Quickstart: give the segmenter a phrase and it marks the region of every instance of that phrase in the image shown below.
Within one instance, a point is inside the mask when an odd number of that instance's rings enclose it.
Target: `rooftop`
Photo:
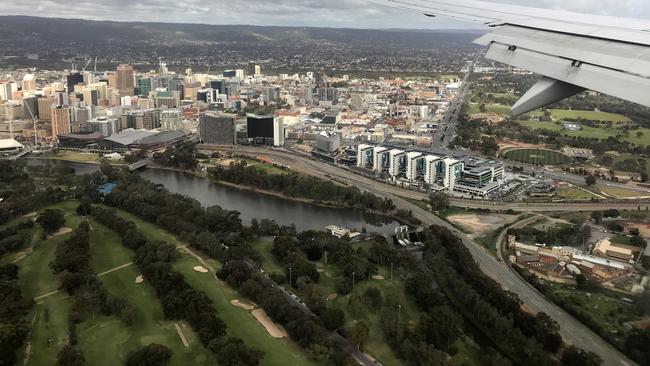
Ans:
[[[114,142],[120,144],[124,145],[128,145],[132,144],[141,139],[152,136],[157,134],[158,132],[141,129],[137,130],[133,129],[126,129],[117,134],[115,134],[109,137],[105,138],[105,140]]]

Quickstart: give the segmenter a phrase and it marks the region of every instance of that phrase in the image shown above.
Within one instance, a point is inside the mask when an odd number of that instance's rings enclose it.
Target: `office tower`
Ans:
[[[52,137],[56,139],[56,136],[64,134],[68,134],[72,132],[71,127],[70,109],[67,105],[63,105],[59,106],[52,105],[51,110],[51,115]]]
[[[222,75],[224,76],[222,77],[229,78],[236,77],[237,75],[237,74],[236,70],[225,70]]]
[[[40,120],[51,121],[51,109],[54,103],[53,98],[49,97],[41,97],[37,99],[37,114]]]
[[[247,72],[249,76],[256,76],[256,63],[253,61],[249,61],[248,64]]]
[[[141,96],[148,96],[150,92],[160,87],[160,79],[153,77],[145,77],[138,79],[137,83],[138,95]]]
[[[161,130],[170,131],[183,129],[183,123],[182,118],[181,111],[177,110],[166,110],[161,112],[160,118]]]
[[[84,76],[80,73],[75,71],[66,76],[66,81],[67,89],[68,93],[72,93],[75,89],[74,88],[76,85],[84,83]]]
[[[21,83],[22,85],[22,91],[32,91],[36,90],[36,78],[34,74],[25,74]]]
[[[85,89],[83,93],[83,101],[88,105],[96,106],[98,105],[99,97],[99,93],[97,90],[93,89]]]
[[[104,117],[99,117],[99,118],[88,121],[88,125],[91,132],[100,132],[103,136],[107,137],[119,132],[119,124],[118,119],[114,118]]]
[[[228,114],[221,114],[213,112],[202,113],[199,119],[199,133],[201,141],[206,144],[225,145],[232,145],[236,144],[236,116]]]
[[[148,129],[155,129],[160,128],[161,124],[161,109],[150,109],[148,110],[142,111],[143,119],[143,128]]]
[[[116,80],[117,84],[116,86],[122,96],[134,96],[134,68],[130,65],[121,64],[117,66]]]
[[[331,104],[337,104],[338,102],[338,90],[335,88],[318,88],[318,100],[321,101],[329,101],[333,103]]]
[[[279,103],[280,99],[280,88],[270,87],[266,89],[266,101],[268,102]]]
[[[198,91],[202,88],[200,83],[185,83],[184,86],[184,100],[189,100],[196,101],[197,99]]]
[[[62,91],[58,91],[54,93],[54,103],[55,107],[69,106],[69,100],[68,93]]]
[[[263,116],[249,115],[247,118],[247,124],[248,138],[252,139],[257,143],[276,146],[282,146],[284,143],[284,127],[282,122],[277,118],[273,116]]]
[[[211,80],[207,83],[207,87],[208,87],[215,90],[220,94],[226,94],[226,82],[223,80]]]
[[[6,101],[13,100],[13,95],[16,91],[17,93],[18,88],[17,84],[15,82],[11,81],[12,82],[5,82],[1,84],[0,85],[0,100],[2,101]]]

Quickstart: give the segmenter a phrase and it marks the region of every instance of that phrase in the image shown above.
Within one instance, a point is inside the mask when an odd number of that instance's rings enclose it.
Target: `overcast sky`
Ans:
[[[469,23],[456,22],[440,18],[427,18],[410,12],[383,7],[363,0],[0,0],[0,14],[9,15],[28,15],[99,20],[172,22],[217,24],[241,24],[365,28],[409,28],[413,29],[474,28],[478,26]],[[650,0],[489,0],[492,1],[609,15],[650,19]]]

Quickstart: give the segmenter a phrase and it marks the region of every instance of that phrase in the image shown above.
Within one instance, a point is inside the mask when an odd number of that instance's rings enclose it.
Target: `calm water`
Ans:
[[[377,232],[383,234],[392,234],[398,223],[394,222],[387,224],[377,224],[364,216],[360,210],[321,207],[305,203],[288,200],[276,197],[220,185],[207,179],[180,172],[158,169],[145,169],[140,171],[140,175],[151,182],[165,186],[169,191],[189,196],[197,200],[205,207],[217,205],[226,209],[240,211],[243,223],[249,223],[252,218],[261,219],[265,218],[275,220],[278,224],[285,225],[295,224],[298,230],[321,229],[328,225],[335,225],[360,230],[364,228],[369,232]],[[99,165],[58,161],[57,164],[64,164],[75,169],[77,174],[87,174],[99,169]],[[43,160],[29,159],[27,164],[32,165],[43,164]]]

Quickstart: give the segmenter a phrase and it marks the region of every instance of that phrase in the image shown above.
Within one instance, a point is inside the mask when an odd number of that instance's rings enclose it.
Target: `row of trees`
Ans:
[[[269,317],[283,326],[287,331],[292,339],[305,349],[312,358],[332,365],[354,365],[353,361],[339,349],[333,340],[329,338],[328,334],[320,320],[310,315],[289,299],[285,293],[262,275],[256,272],[251,264],[243,260],[232,260],[225,263],[221,270],[217,273],[218,277],[237,289],[265,310]]]
[[[191,142],[169,146],[163,153],[155,153],[153,157],[156,162],[164,166],[189,170],[193,170],[197,168],[196,144]]]
[[[60,275],[61,283],[60,288],[72,296],[74,300],[69,317],[69,345],[74,346],[77,342],[76,326],[84,320],[97,314],[118,316],[126,325],[131,325],[135,320],[135,311],[132,305],[123,299],[110,296],[92,269],[89,234],[89,225],[83,221],[67,240],[57,246],[54,260],[50,265],[54,273]]]
[[[517,363],[526,364],[553,365],[553,361],[546,352],[556,353],[561,349],[562,339],[558,332],[560,326],[544,313],[533,316],[521,309],[520,301],[516,295],[502,289],[500,285],[482,273],[469,252],[447,228],[433,226],[424,232],[423,240],[425,244],[425,263],[433,275],[433,279],[452,304],[472,323],[494,342],[497,347]]]
[[[32,229],[34,226],[34,222],[30,220],[27,220],[6,228],[0,231],[0,257],[6,253],[13,252],[22,249],[30,240],[32,236]]]
[[[387,212],[392,211],[395,207],[392,201],[388,199],[383,199],[370,193],[364,192],[355,187],[344,187],[318,178],[295,173],[283,174],[270,174],[247,165],[246,161],[232,162],[228,167],[219,166],[209,170],[210,176],[217,181],[223,181],[235,184],[253,187],[264,190],[279,192],[289,197],[305,198],[319,202],[325,202],[343,206]]]
[[[177,257],[176,247],[168,243],[147,241],[142,234],[138,232],[134,224],[117,216],[115,211],[95,207],[92,212],[93,216],[101,223],[118,233],[123,241],[124,245],[136,251],[134,262],[139,268],[148,282],[152,285],[161,303],[165,317],[170,319],[187,321],[198,335],[204,345],[216,353],[220,365],[233,366],[238,365],[251,366],[258,365],[260,360],[264,356],[262,352],[248,347],[238,338],[226,338],[227,332],[226,324],[218,316],[212,302],[207,295],[191,287],[180,273],[173,271],[171,264]]]
[[[14,264],[0,265],[0,365],[14,365],[17,363],[16,354],[28,335],[30,327],[29,323],[28,314],[34,302],[30,299],[25,299],[22,295],[18,282],[18,277],[19,267]]]

